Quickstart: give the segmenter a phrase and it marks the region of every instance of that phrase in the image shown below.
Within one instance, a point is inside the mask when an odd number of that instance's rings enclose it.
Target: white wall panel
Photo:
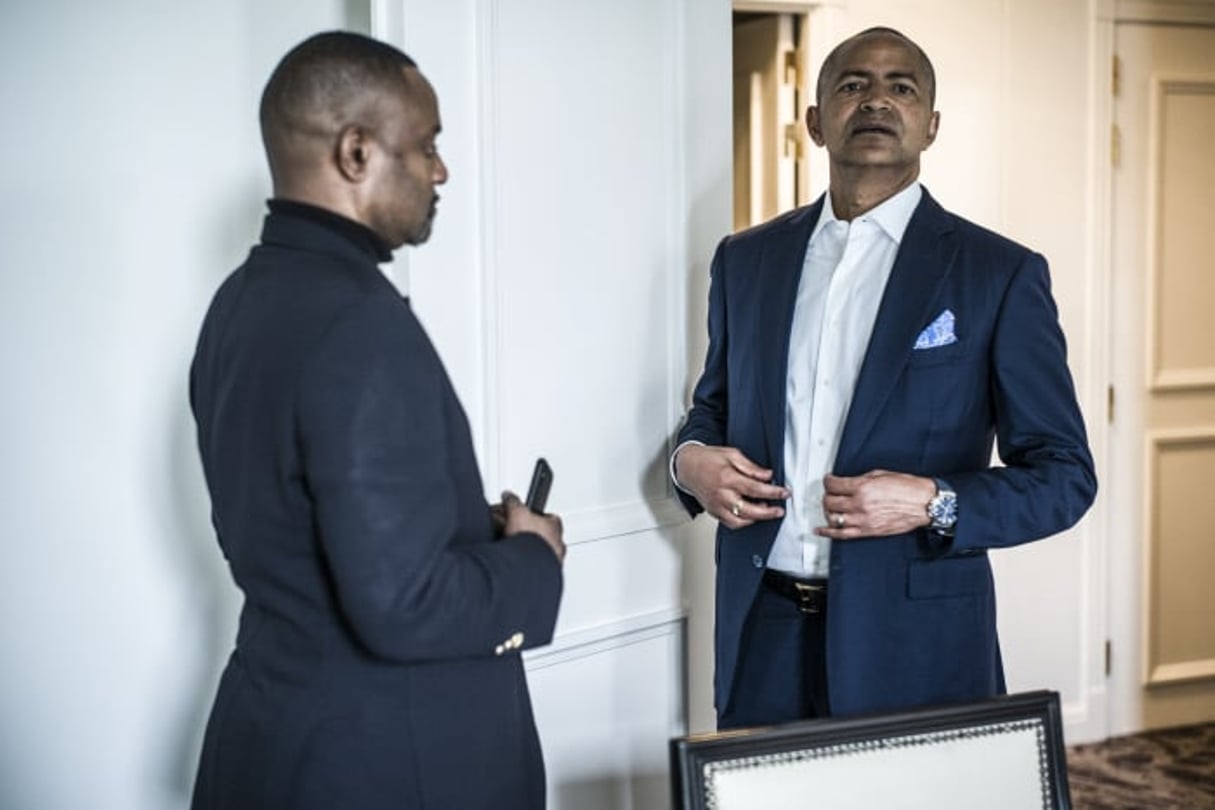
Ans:
[[[528,677],[546,764],[550,810],[607,810],[669,807],[667,740],[685,730],[683,659],[683,621],[677,616],[660,613],[571,635],[546,650],[527,656]]]
[[[486,272],[491,282],[490,355],[497,371],[491,397],[495,404],[499,469],[520,469],[538,454],[548,456],[558,474],[554,505],[570,518],[590,511],[598,519],[571,526],[571,541],[640,527],[613,527],[613,512],[637,506],[669,496],[663,466],[652,461],[666,455],[668,434],[680,408],[671,376],[683,354],[674,280],[680,272],[684,247],[675,226],[682,220],[682,181],[676,156],[683,106],[677,94],[681,55],[676,0],[623,0],[611,3],[573,4],[556,0],[502,0],[490,4],[490,62],[481,73],[493,97],[482,130],[489,146],[492,183],[487,189]]]

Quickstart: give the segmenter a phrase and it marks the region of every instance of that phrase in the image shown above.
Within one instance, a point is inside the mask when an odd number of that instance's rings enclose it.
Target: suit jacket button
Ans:
[[[524,634],[521,632],[517,632],[511,636],[510,642],[513,648],[521,648],[524,642]]]
[[[500,656],[504,654],[506,648],[503,644],[499,644],[494,648],[495,655]]]
[[[751,560],[753,565],[756,569],[762,569],[765,564],[764,559],[759,555],[754,555]]]

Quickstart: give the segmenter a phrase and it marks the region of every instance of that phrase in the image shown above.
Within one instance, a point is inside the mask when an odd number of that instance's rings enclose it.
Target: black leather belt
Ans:
[[[814,579],[804,579],[795,577],[773,569],[765,569],[762,582],[768,589],[795,602],[802,613],[809,614],[819,614],[826,612],[827,602],[827,582],[826,578]]]

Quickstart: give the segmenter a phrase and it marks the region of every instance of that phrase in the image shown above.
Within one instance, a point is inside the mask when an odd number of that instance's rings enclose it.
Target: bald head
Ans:
[[[264,91],[260,111],[261,127],[276,197],[322,207],[368,227],[390,248],[421,243],[429,236],[439,197],[434,188],[446,182],[448,172],[435,143],[441,128],[437,97],[410,57],[386,44],[355,33],[333,32],[313,36],[290,51],[276,67]]]
[[[887,27],[874,27],[864,30],[845,40],[835,47],[829,54],[821,67],[816,89],[816,103],[821,105],[826,86],[834,78],[841,56],[858,43],[870,37],[880,37],[899,41],[907,47],[916,55],[926,80],[926,94],[931,108],[935,103],[935,71],[927,55],[919,45],[898,30]]]
[[[355,126],[375,132],[383,122],[385,112],[382,100],[400,97],[411,90],[407,69],[416,67],[416,63],[404,53],[385,43],[357,34],[346,32],[327,32],[310,37],[287,53],[274,70],[263,92],[260,109],[262,135],[276,189],[299,184],[300,175],[314,169],[331,149],[344,127]]]

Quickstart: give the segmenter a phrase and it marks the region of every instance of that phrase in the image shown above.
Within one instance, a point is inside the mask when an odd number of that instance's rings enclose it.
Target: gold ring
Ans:
[[[845,518],[843,514],[837,513],[833,519],[834,524],[837,529],[842,529],[845,525]]]
[[[736,517],[741,517],[742,500],[740,500],[735,502],[731,508],[731,513]]]

